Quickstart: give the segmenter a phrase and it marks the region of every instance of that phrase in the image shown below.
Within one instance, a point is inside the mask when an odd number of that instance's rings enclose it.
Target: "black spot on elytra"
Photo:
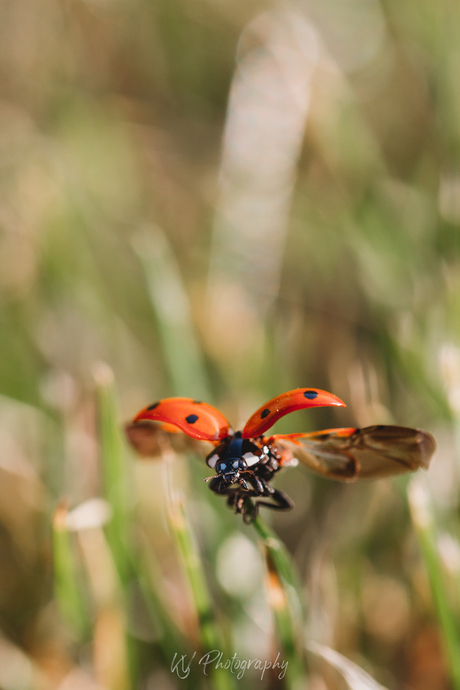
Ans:
[[[197,423],[195,422],[199,419],[198,415],[192,414],[190,414],[185,418],[187,423],[192,424]]]
[[[263,419],[267,417],[270,413],[270,409],[266,408],[261,412],[261,419]]]
[[[157,403],[154,403],[148,407],[147,408],[148,411],[152,411],[153,410],[161,403],[159,402],[155,402]]]
[[[316,391],[312,390],[308,390],[303,393],[304,397],[308,399],[313,399],[317,398],[318,394]]]

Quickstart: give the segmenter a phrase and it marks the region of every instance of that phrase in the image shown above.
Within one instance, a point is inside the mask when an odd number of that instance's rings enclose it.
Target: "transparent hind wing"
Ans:
[[[387,426],[378,425],[359,429],[353,428],[333,429],[305,434],[275,435],[271,439],[283,457],[288,458],[289,454],[297,459],[311,470],[326,477],[346,481],[351,481],[361,478],[380,478],[415,471],[421,467],[428,468],[430,460],[436,449],[436,444],[431,434],[420,430],[397,426]]]
[[[192,438],[171,425],[148,421],[126,424],[125,431],[127,439],[138,455],[144,458],[159,458],[162,454],[168,445],[177,453],[188,453],[192,452],[204,457],[209,453],[212,448],[217,442],[212,442],[200,441]]]

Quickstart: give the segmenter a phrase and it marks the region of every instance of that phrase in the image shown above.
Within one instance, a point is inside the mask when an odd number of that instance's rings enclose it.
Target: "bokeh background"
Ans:
[[[32,0],[2,1],[0,28],[0,683],[2,690],[44,689],[173,690],[186,685],[169,668],[176,648],[156,620],[160,601],[169,624],[195,650],[197,626],[168,519],[163,463],[138,460],[126,446],[122,454],[123,489],[107,498],[98,432],[95,389],[100,386],[100,405],[115,380],[119,426],[153,400],[173,395],[200,397],[218,406],[236,426],[273,395],[298,386],[325,388],[348,402],[346,410],[296,413],[280,421],[275,429],[285,433],[339,426],[395,423],[427,429],[436,436],[439,449],[429,473],[410,487],[415,505],[410,516],[406,478],[343,486],[292,468],[275,481],[296,500],[293,513],[267,516],[295,559],[309,608],[305,636],[340,652],[393,690],[442,690],[460,686],[460,672],[445,650],[458,639],[460,578],[458,440],[460,405],[460,15],[454,1],[341,0],[276,2],[231,0]],[[253,534],[203,483],[208,471],[201,459],[177,456],[167,479],[182,493],[229,646],[243,658],[269,658],[274,649],[272,624],[263,586],[263,562]],[[117,572],[112,559],[114,544],[104,496],[129,514],[129,542],[142,561],[136,575]],[[311,665],[308,686],[313,690],[347,687],[325,664]],[[418,537],[428,521],[433,529],[434,576],[430,572]],[[275,678],[245,675],[240,687],[279,687]],[[441,601],[429,587],[437,573]],[[82,588],[68,589],[73,569]],[[207,682],[199,673],[194,688]]]

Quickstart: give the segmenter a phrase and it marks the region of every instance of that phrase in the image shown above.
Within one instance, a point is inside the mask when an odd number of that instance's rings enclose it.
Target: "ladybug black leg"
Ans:
[[[257,505],[262,505],[266,507],[270,508],[274,510],[290,510],[294,508],[294,503],[287,494],[281,491],[274,489],[269,497],[275,502],[273,503],[269,503],[265,501],[257,501]]]
[[[255,475],[252,475],[249,480],[256,494],[260,496],[267,495],[267,491],[270,491],[271,487],[267,483],[267,482]]]
[[[247,522],[246,517],[247,515],[251,515],[253,510],[251,500],[252,490],[251,492],[243,491],[245,492],[236,491],[233,495],[229,496],[227,503],[230,507],[234,508],[235,514],[242,514],[244,521]]]
[[[256,502],[252,504],[252,508],[249,510],[244,510],[242,514],[244,524],[251,524],[255,520],[258,515],[259,511],[259,502]]]
[[[251,490],[249,485],[245,479],[241,477],[240,476],[239,482],[242,487],[247,491],[249,491]]]
[[[253,508],[248,510],[247,506],[243,506],[243,510],[237,511],[242,513],[245,524],[250,524],[255,520],[259,513],[260,506],[268,507],[273,510],[290,510],[294,507],[294,503],[285,493],[275,489],[270,486],[269,488],[274,490],[268,495],[275,503],[270,503],[259,499],[252,504]]]
[[[241,491],[241,489],[234,487],[233,488],[221,477],[214,477],[209,483],[209,488],[217,494],[221,495],[225,495],[229,496],[229,503],[231,498],[236,495],[242,494],[246,494],[250,496],[255,496],[259,494],[252,490],[245,480],[239,479],[240,483],[243,487],[245,491]]]
[[[258,495],[272,499],[273,503],[265,501],[257,500],[256,505],[257,509],[261,505],[268,507],[274,510],[291,510],[294,506],[293,501],[283,492],[275,489],[265,480],[259,477],[255,477],[250,480],[255,492],[257,490]]]
[[[209,483],[210,488],[215,494],[228,496],[227,504],[233,508],[236,514],[242,514],[244,522],[248,524],[254,521],[258,514],[260,505],[275,510],[291,510],[294,506],[293,501],[283,492],[275,489],[264,479],[255,475],[248,476],[248,482],[244,479],[240,478],[239,482],[243,489],[229,486],[223,477],[215,477]],[[266,498],[271,499],[271,502],[263,500],[257,500],[251,503],[251,498]]]
[[[218,494],[224,494],[228,492],[224,491],[228,488],[228,486],[223,479],[223,477],[218,476],[220,477],[215,477],[209,481],[209,488],[214,492]]]
[[[257,495],[254,490],[250,489],[249,485],[244,481],[244,485],[245,490],[243,491],[238,488],[233,488],[228,485],[222,477],[214,477],[209,483],[210,489],[217,494],[228,496],[227,504],[234,509],[236,514],[241,514],[245,515],[247,511],[247,499]]]

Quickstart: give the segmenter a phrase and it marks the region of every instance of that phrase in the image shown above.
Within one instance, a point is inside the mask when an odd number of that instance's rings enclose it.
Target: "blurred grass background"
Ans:
[[[301,618],[307,640],[341,652],[389,689],[440,690],[460,686],[458,659],[460,563],[458,446],[460,405],[460,14],[452,0],[397,3],[369,0],[269,2],[148,0],[27,0],[1,3],[0,54],[0,687],[4,690],[42,689],[172,690],[179,687],[280,687],[275,675],[215,676],[209,683],[197,667],[185,681],[170,671],[172,657],[215,644],[245,659],[276,657],[270,607],[263,587],[264,563],[253,533],[202,483],[208,472],[202,460],[180,456],[165,464],[141,462],[121,443],[121,423],[159,397],[181,395],[207,399],[239,426],[265,400],[291,387],[310,386],[328,389],[348,403],[347,410],[298,413],[280,421],[276,429],[286,433],[325,427],[393,423],[424,428],[436,435],[439,450],[429,473],[411,487],[411,511],[406,496],[407,479],[341,486],[294,468],[275,480],[297,503],[292,514],[266,516],[294,558],[309,616]],[[308,680],[311,690],[347,687],[331,666],[311,661]],[[289,687],[306,687],[296,676]]]

